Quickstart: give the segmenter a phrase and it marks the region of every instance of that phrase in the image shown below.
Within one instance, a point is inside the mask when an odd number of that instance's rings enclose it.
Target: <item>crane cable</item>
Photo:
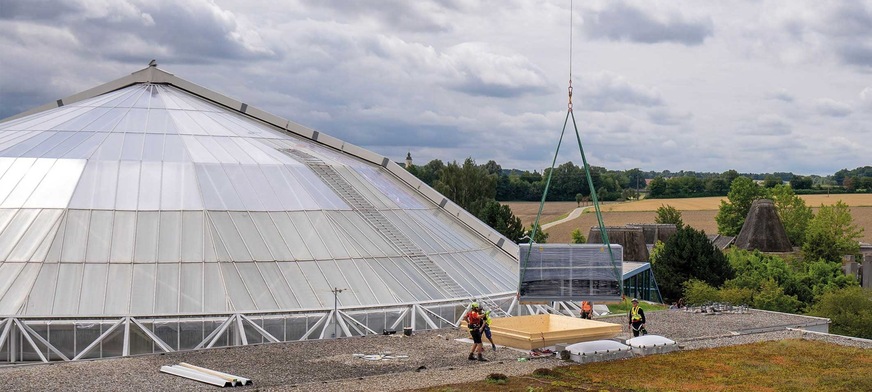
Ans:
[[[569,119],[571,118],[585,173],[596,215],[601,236],[604,244],[608,249],[610,259],[614,275],[619,285],[620,295],[624,293],[622,274],[617,265],[603,220],[595,187],[593,183],[589,165],[587,162],[573,110],[572,96],[573,92],[572,80],[572,3],[571,1],[570,21],[569,78],[567,113],[547,179],[538,211],[529,236],[530,246],[527,247],[526,256],[521,258],[520,275],[518,290],[520,294],[521,285],[524,281],[527,263],[533,247],[537,232],[540,228],[539,223],[553,175],[556,162]]]

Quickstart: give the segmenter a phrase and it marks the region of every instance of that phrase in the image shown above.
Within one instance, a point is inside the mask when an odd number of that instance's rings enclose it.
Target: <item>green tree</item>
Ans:
[[[664,299],[672,301],[680,297],[685,282],[691,279],[697,279],[715,287],[720,287],[724,281],[733,277],[733,270],[723,253],[711,243],[705,233],[688,226],[683,226],[665,242],[662,251],[657,253],[656,258],[652,263],[655,276]]]
[[[533,243],[547,243],[547,239],[549,235],[542,230],[540,225],[533,224],[529,230],[524,233],[525,239],[519,242],[521,243],[529,243],[529,236],[533,234],[535,228],[535,236],[533,239]]]
[[[872,339],[872,290],[862,288],[858,286],[852,286],[825,293],[811,309],[809,315],[828,318],[831,320],[831,333],[867,339]]]
[[[758,309],[790,313],[797,313],[802,307],[802,302],[798,300],[795,296],[785,294],[783,288],[778,285],[774,280],[771,279],[763,282],[758,293],[754,296],[753,307]]]
[[[479,212],[489,200],[495,199],[497,176],[489,173],[485,167],[476,165],[472,158],[467,158],[461,167],[456,161],[449,164],[441,171],[439,178],[435,184],[435,189],[472,214],[477,216]]]
[[[840,263],[835,263],[823,260],[806,260],[800,263],[801,271],[796,274],[797,278],[794,285],[785,285],[785,290],[796,295],[802,301],[807,304],[811,304],[819,300],[821,296],[828,292],[838,290],[846,287],[858,285],[858,281],[854,275],[845,275],[842,270]]]
[[[478,218],[512,241],[517,242],[524,234],[524,227],[520,219],[514,215],[509,207],[494,200],[488,200],[479,213]]]
[[[804,200],[795,194],[792,187],[780,184],[773,187],[769,193],[772,200],[789,239],[794,246],[801,246],[805,239],[805,233],[810,222],[813,217],[813,213],[811,208],[807,206]]]
[[[721,302],[721,296],[718,289],[700,280],[695,279],[691,279],[683,283],[684,290],[683,293],[686,305],[702,305],[708,303],[717,302]]]
[[[683,223],[681,215],[681,212],[674,207],[670,205],[662,205],[655,210],[657,215],[655,218],[655,222],[659,224],[674,224],[678,227],[682,227]]]
[[[584,235],[579,228],[577,228],[571,232],[572,243],[577,244],[582,244],[586,243],[586,239]]]
[[[777,185],[781,185],[783,180],[779,177],[778,177],[773,174],[769,174],[764,177],[764,181],[763,184],[764,188],[773,188]]]
[[[416,170],[410,172],[418,177],[423,182],[432,187],[434,186],[441,173],[445,166],[441,160],[435,159],[423,166],[413,165],[412,168]]]
[[[577,201],[577,207],[580,207],[581,202],[583,201],[585,197],[580,193],[576,193],[575,198],[576,203]]]
[[[747,215],[754,200],[761,197],[763,193],[761,189],[754,181],[747,177],[737,177],[731,184],[730,191],[727,196],[727,201],[721,200],[719,210],[715,218],[718,226],[718,232],[723,235],[730,236],[737,236],[743,225]]]
[[[862,236],[864,229],[854,224],[850,209],[847,205],[840,200],[835,204],[830,206],[822,205],[816,215],[810,220],[806,233],[806,240],[802,248],[803,255],[806,260],[815,260],[822,259],[834,262],[839,262],[842,255],[850,255],[859,253],[859,240]]]
[[[792,189],[811,189],[813,184],[812,178],[808,176],[794,176],[790,181],[790,185]]]
[[[658,176],[653,179],[648,185],[648,198],[660,198],[665,197],[666,192],[667,184],[666,180],[662,177]]]

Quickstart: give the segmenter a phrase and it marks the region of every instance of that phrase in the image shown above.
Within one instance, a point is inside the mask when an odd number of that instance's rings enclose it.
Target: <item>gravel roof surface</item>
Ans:
[[[402,390],[484,379],[490,373],[499,372],[510,376],[528,374],[538,368],[559,366],[567,363],[553,358],[537,358],[519,363],[518,358],[528,356],[525,352],[504,348],[486,352],[487,362],[467,361],[470,344],[454,340],[468,337],[467,331],[456,329],[417,332],[410,337],[398,335],[268,344],[99,360],[0,367],[0,385],[11,391],[50,390],[59,391],[104,390],[123,391],[212,390],[216,387],[158,372],[161,366],[185,362],[249,378],[255,382],[253,386],[233,388],[240,390],[293,391],[381,391]],[[762,311],[751,311],[741,314],[707,314],[681,311],[660,311],[647,313],[649,333],[669,337],[685,349],[706,348],[788,338],[801,338],[822,340],[872,349],[872,341],[790,330],[786,328],[820,323],[821,319]],[[356,358],[352,354],[380,354],[408,355],[407,359],[372,361]],[[601,321],[623,323],[624,317],[603,317]],[[629,337],[626,327],[619,338]]]

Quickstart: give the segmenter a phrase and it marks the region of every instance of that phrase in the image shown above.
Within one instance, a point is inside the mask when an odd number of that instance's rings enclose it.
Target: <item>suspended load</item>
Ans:
[[[611,244],[611,254],[615,257],[613,262],[607,245],[597,244],[532,244],[520,244],[519,257],[521,265],[525,266],[521,277],[519,297],[522,302],[559,301],[578,301],[583,299],[590,301],[612,301],[621,299],[621,287],[623,248],[619,245]]]

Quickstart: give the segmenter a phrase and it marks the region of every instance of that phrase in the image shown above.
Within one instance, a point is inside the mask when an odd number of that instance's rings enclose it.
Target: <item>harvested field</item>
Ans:
[[[721,198],[717,197],[707,198],[673,199],[655,199],[621,203],[604,204],[602,208],[604,224],[611,226],[618,226],[633,223],[653,223],[656,216],[656,209],[662,205],[670,205],[680,210],[685,224],[710,234],[717,234],[717,226],[715,219]],[[863,236],[860,240],[867,243],[872,243],[872,194],[857,194],[853,195],[814,195],[802,196],[808,205],[814,207],[822,204],[831,205],[841,200],[850,206],[854,222],[859,227],[864,228]],[[568,243],[571,239],[570,232],[579,227],[587,237],[590,227],[596,225],[596,217],[591,207],[578,218],[550,228],[546,231],[549,235],[549,243]],[[555,221],[569,214],[576,206],[576,202],[551,202],[546,203],[541,220],[542,224]],[[525,226],[529,226],[535,218],[539,206],[538,202],[505,202],[521,220]],[[816,213],[819,208],[812,208]]]

